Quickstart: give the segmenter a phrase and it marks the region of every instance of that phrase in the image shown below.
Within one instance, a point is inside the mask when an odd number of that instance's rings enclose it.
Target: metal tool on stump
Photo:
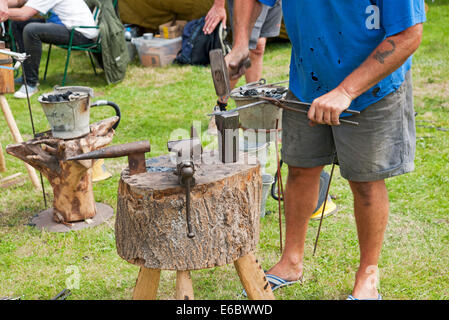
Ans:
[[[67,159],[67,161],[80,160],[100,159],[107,158],[116,158],[126,156],[128,157],[129,171],[131,176],[132,175],[146,172],[145,157],[145,153],[151,151],[151,147],[149,141],[143,140],[144,141],[135,142],[107,147],[87,153],[82,154]]]
[[[190,204],[191,196],[191,189],[195,184],[195,180],[194,176],[195,172],[195,162],[201,161],[202,149],[201,143],[193,126],[191,127],[191,138],[182,140],[170,141],[167,144],[168,151],[176,153],[176,171],[174,172],[178,177],[179,184],[185,187],[186,191],[186,219],[188,232],[187,236],[192,239],[195,235],[192,230],[191,221],[191,208]]]
[[[218,137],[219,159],[224,163],[235,163],[239,161],[239,115],[235,113],[233,114],[225,114],[216,116],[215,120],[218,132],[219,132]]]

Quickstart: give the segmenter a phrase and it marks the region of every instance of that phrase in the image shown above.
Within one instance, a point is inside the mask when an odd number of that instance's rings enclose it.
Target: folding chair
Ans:
[[[99,29],[98,25],[98,21],[99,13],[100,12],[99,7],[95,7],[93,11],[94,19],[98,26],[75,26],[71,28],[70,33],[70,37],[68,45],[55,45],[58,47],[67,50],[67,55],[63,78],[61,86],[64,86],[66,81],[67,74],[70,57],[72,51],[84,51],[88,53],[92,67],[94,71],[95,75],[97,75],[97,73],[92,55],[93,54],[101,54],[101,40],[99,35],[95,43],[80,45],[72,45],[74,33],[77,28],[83,29],[92,28]],[[51,54],[52,44],[49,44],[49,48],[47,58],[44,76],[43,80],[46,80],[46,77]],[[113,1],[116,5],[117,0]]]

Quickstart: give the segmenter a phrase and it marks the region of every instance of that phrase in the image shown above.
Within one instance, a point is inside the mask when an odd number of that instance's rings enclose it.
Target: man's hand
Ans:
[[[8,5],[8,1],[6,0],[0,0],[0,22],[2,22],[6,21],[9,17]]]
[[[326,125],[336,126],[340,125],[339,116],[347,109],[348,109],[353,100],[353,99],[343,87],[341,85],[335,89],[324,95],[314,100],[310,108],[308,113],[308,117],[310,120],[310,125],[313,126],[317,124],[328,124]]]
[[[224,5],[224,1],[222,1],[216,0],[206,16],[205,20],[205,24],[203,28],[203,32],[207,35],[212,33],[220,22],[222,22],[223,27],[226,28],[226,18],[227,20],[226,10]]]
[[[243,62],[249,57],[249,49],[247,45],[243,47],[234,47],[229,54],[225,56],[225,61],[229,71],[229,76],[231,80],[235,80],[239,78],[245,74],[246,68]]]

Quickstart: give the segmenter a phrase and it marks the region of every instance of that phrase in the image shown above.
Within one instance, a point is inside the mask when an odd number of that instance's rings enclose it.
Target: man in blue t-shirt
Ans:
[[[303,276],[304,245],[310,213],[314,208],[318,194],[319,175],[324,166],[330,164],[338,159],[341,175],[348,180],[354,197],[354,207],[360,247],[360,263],[352,293],[348,299],[381,299],[376,284],[378,280],[377,267],[389,213],[388,195],[384,179],[413,171],[416,139],[411,76],[411,57],[420,45],[425,17],[424,0],[349,0],[345,1],[329,0],[283,0],[283,15],[288,34],[292,44],[292,51],[290,71],[290,98],[312,103],[307,116],[284,110],[283,117],[282,158],[289,166],[285,208],[287,230],[284,251],[280,261],[267,272],[275,276],[279,285],[293,283]],[[274,0],[236,0],[234,11],[234,48],[226,58],[232,76],[238,77],[244,70],[239,63],[248,56],[249,29],[260,11],[260,3],[273,6]],[[350,118],[360,123],[358,127],[340,125],[339,118],[351,116],[343,112],[349,108],[362,112]]]

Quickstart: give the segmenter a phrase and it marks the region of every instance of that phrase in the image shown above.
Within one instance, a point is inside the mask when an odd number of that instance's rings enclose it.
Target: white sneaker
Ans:
[[[37,85],[33,87],[28,85],[26,89],[25,85],[22,85],[19,90],[14,93],[14,97],[17,98],[22,99],[27,98],[27,88],[28,90],[28,94],[30,97],[37,92],[38,92],[38,87]]]

